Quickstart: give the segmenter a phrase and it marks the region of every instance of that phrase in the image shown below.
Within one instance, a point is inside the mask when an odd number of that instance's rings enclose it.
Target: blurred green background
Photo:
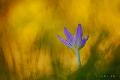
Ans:
[[[120,0],[0,0],[0,80],[105,80],[109,78],[112,80],[118,80],[120,77],[120,20]],[[78,24],[82,24],[83,32],[84,30],[84,35],[89,35],[89,38],[85,46],[80,50],[80,54],[82,65],[78,67],[77,61],[75,55],[72,50],[68,48],[59,41],[56,37],[58,34],[65,38],[63,31],[65,25],[69,29],[72,34],[74,34]]]

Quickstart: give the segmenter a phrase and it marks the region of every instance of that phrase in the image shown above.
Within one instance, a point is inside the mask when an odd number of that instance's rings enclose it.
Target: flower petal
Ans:
[[[81,43],[81,47],[83,47],[88,39],[88,36],[86,36],[82,39]]]
[[[72,48],[72,46],[68,41],[63,39],[61,36],[57,35],[58,39],[63,43],[70,48]]]
[[[72,44],[73,46],[76,42],[76,37],[74,35],[73,38]]]
[[[76,32],[76,41],[78,39],[82,39],[82,33],[83,35],[81,24],[78,24],[78,26]]]
[[[76,29],[76,34],[75,39],[76,37],[75,42],[76,46],[80,47],[81,45],[82,37],[82,33],[83,35],[81,24],[78,24],[77,31]]]
[[[73,39],[73,37],[69,31],[68,31],[66,27],[64,27],[64,33],[66,36],[67,40],[71,43]]]

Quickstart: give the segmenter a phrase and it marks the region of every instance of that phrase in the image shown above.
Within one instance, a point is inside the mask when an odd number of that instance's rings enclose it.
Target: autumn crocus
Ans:
[[[82,29],[81,24],[78,24],[78,26],[75,34],[73,37],[71,34],[67,29],[68,28],[64,27],[64,34],[65,34],[67,39],[64,39],[60,36],[59,35],[57,36],[60,41],[70,48],[73,49],[76,55],[78,62],[79,65],[80,63],[80,55],[79,51],[85,44],[88,39],[88,36],[83,37],[83,33]]]

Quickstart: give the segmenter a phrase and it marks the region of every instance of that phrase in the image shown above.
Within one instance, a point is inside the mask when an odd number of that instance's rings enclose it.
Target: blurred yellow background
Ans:
[[[35,77],[40,78],[40,80],[56,80],[58,77],[61,80],[71,80],[66,78],[68,75],[76,72],[79,67],[75,56],[71,49],[68,48],[59,41],[56,36],[59,34],[65,38],[63,31],[65,25],[69,29],[72,34],[74,34],[78,24],[82,24],[83,32],[84,30],[84,35],[89,35],[89,38],[84,48],[80,50],[81,55],[82,67],[89,65],[94,67],[97,73],[106,71],[108,69],[112,70],[110,66],[115,62],[120,60],[120,23],[120,0],[0,0],[0,80],[17,80],[16,75],[21,80],[31,78],[31,80],[36,80]],[[55,79],[42,79],[47,76],[51,76],[52,75],[56,75]],[[120,69],[120,66],[116,69]],[[9,77],[5,77],[6,74]]]

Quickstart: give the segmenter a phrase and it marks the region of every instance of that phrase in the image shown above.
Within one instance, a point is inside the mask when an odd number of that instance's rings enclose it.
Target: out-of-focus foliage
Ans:
[[[104,74],[120,74],[120,65],[119,63],[120,59],[120,26],[120,0],[0,0],[0,80],[97,80],[96,78]],[[65,25],[73,34],[79,22],[83,27],[84,35],[89,34],[89,39],[84,48],[80,51],[82,65],[78,67],[76,58],[73,52],[62,44],[59,41],[56,36],[59,34],[65,37],[63,33],[63,29]]]

